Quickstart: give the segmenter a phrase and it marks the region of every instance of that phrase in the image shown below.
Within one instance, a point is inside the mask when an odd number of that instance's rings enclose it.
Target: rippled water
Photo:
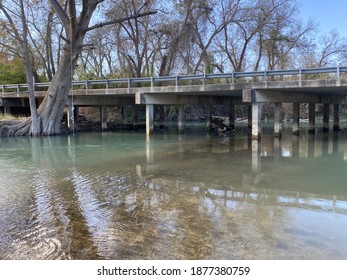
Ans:
[[[347,141],[346,132],[310,135],[303,130],[299,138],[287,131],[280,140],[265,135],[260,143],[249,140],[247,135],[211,135],[201,131],[179,135],[172,133],[154,134],[148,142],[142,133],[84,133],[73,136],[34,138],[0,138],[0,259],[347,259]]]

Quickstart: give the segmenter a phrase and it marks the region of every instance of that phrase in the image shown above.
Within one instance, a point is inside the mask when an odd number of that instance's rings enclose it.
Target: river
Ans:
[[[319,131],[312,136],[303,128],[299,136],[293,136],[290,130],[285,130],[281,139],[274,138],[271,133],[264,134],[260,142],[249,140],[247,133],[238,130],[236,134],[211,134],[199,129],[192,129],[182,135],[171,132],[159,132],[146,139],[143,132],[80,133],[75,135],[35,138],[0,138],[0,259],[222,259],[347,259],[347,132],[323,134]]]

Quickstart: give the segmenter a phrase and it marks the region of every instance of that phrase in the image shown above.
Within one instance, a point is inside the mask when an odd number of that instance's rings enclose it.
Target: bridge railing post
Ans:
[[[177,74],[175,78],[175,84],[177,88],[179,85],[179,77]]]
[[[109,89],[109,83],[110,83],[108,79],[106,79],[105,83],[106,89]]]
[[[5,92],[5,86],[6,85],[2,84],[2,94],[6,93]]]
[[[267,72],[268,71],[264,70],[264,80],[265,88],[267,88]]]
[[[234,84],[235,80],[235,74],[236,73],[232,72],[232,84]]]
[[[152,75],[151,80],[151,88],[154,87],[154,77]]]
[[[299,72],[299,87],[302,87],[302,70],[300,67]]]
[[[130,90],[131,86],[131,78],[128,78],[128,87]]]
[[[89,89],[88,86],[88,80],[86,80],[85,83],[85,89],[88,90]]]
[[[20,84],[17,84],[17,93],[21,92],[20,91]]]
[[[205,72],[204,72],[202,80],[202,85],[205,86],[206,75]]]

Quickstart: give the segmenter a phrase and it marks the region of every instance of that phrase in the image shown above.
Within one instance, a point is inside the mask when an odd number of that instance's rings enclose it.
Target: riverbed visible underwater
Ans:
[[[183,134],[168,131],[155,133],[148,140],[143,132],[80,133],[73,136],[0,138],[0,259],[347,259],[347,131],[324,133],[318,130],[314,136],[302,129],[299,136],[293,136],[290,129],[285,129],[282,138],[274,138],[271,133],[264,134],[260,142],[250,140],[246,129],[232,133],[208,133],[202,129],[192,129]]]

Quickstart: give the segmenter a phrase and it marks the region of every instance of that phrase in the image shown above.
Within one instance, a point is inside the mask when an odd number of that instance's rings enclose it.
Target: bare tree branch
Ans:
[[[4,7],[2,3],[2,0],[0,3],[0,9],[3,13],[9,22],[12,30],[14,33],[14,35],[15,39],[21,42],[22,40],[17,28],[16,27],[13,21],[11,16],[10,15]]]
[[[98,28],[102,28],[102,27],[119,23],[129,20],[133,19],[150,15],[156,14],[158,12],[156,11],[150,11],[143,13],[135,14],[131,16],[121,18],[109,21],[96,24],[87,28],[86,31],[87,32]]]
[[[59,17],[63,24],[66,30],[68,30],[70,21],[68,16],[66,12],[64,10],[60,5],[57,0],[49,0],[49,1]]]

